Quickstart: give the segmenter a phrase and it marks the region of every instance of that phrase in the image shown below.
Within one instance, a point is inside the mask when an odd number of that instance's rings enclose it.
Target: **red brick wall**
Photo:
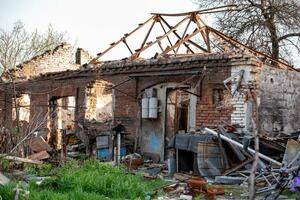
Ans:
[[[10,127],[11,123],[12,123],[10,119],[12,118],[12,100],[4,90],[0,90],[0,125],[5,125],[6,127]]]
[[[137,80],[133,79],[121,85],[116,87],[114,90],[114,114],[113,118],[122,122],[122,124],[126,127],[126,131],[130,134],[128,138],[134,139],[136,132],[137,127],[138,129],[139,110],[139,104],[137,100],[136,99],[137,95],[136,90],[136,81]],[[105,77],[103,79],[112,83],[116,85],[128,79],[128,76],[124,75],[115,75],[117,76]]]
[[[217,88],[213,86],[215,85],[208,84],[204,84],[202,90],[202,96],[201,100],[199,99],[197,103],[196,118],[196,127],[207,126],[215,125],[220,124],[222,120],[227,122],[230,123],[231,112],[232,110],[232,106],[228,105],[224,105],[216,104],[213,102],[213,89]],[[223,89],[224,93],[225,91],[225,86]]]
[[[144,77],[131,80],[117,87],[115,91],[115,105],[114,118],[117,120],[121,120],[126,127],[129,133],[134,136],[139,126],[139,103],[136,99],[137,95],[144,89],[160,83],[169,82],[175,82],[180,83],[190,77],[191,75],[185,76],[177,76],[155,77]],[[213,95],[212,93],[213,89],[223,89],[225,94],[226,92],[225,86],[223,85],[223,81],[230,76],[230,67],[226,67],[222,68],[220,67],[218,68],[209,69],[203,81],[202,92],[202,98],[198,100],[197,104],[196,119],[196,126],[218,124],[222,120],[226,121],[230,123],[230,115],[232,110],[232,106],[226,105],[217,105],[213,103]],[[113,75],[115,76],[105,77],[104,79],[113,83],[113,84],[117,84],[128,79],[128,75]],[[130,97],[122,93],[122,91],[130,95]],[[200,92],[200,87],[198,92]],[[225,95],[227,99],[228,96]]]
[[[227,103],[229,97],[229,93],[223,84],[223,80],[229,77],[231,73],[231,67],[217,67],[210,70],[206,75],[203,80],[202,85],[198,89],[201,94],[201,100],[199,97],[197,102],[196,119],[196,127],[209,126],[219,124],[222,120],[230,123],[230,115],[232,110],[232,106]],[[223,94],[223,101],[217,105],[213,98],[213,90],[216,89],[221,90]]]

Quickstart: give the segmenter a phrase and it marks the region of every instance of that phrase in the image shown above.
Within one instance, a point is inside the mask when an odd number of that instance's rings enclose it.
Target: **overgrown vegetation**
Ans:
[[[53,165],[51,164],[34,165],[30,164],[25,164],[24,166],[24,170],[29,174],[40,176],[46,176],[53,175],[54,171]]]
[[[93,160],[87,160],[80,164],[78,161],[73,161],[69,162],[63,166],[52,176],[44,180],[41,185],[37,185],[35,181],[31,181],[28,188],[30,192],[29,197],[30,200],[81,200],[90,199],[88,200],[111,199],[143,199],[148,195],[152,196],[155,195],[154,189],[161,187],[164,183],[162,180],[144,180],[142,176],[138,174],[136,175],[130,173],[126,173],[125,169],[121,167],[114,167],[110,165]],[[8,200],[13,199],[13,194],[17,183],[11,184],[2,187],[0,185],[0,194],[2,198]],[[49,173],[53,173],[49,166],[47,169]],[[36,173],[32,168],[29,171]]]
[[[0,171],[7,171],[9,169],[10,161],[9,160],[1,159],[0,160]]]

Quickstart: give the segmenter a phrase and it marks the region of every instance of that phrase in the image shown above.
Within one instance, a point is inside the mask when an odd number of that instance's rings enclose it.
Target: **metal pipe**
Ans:
[[[221,139],[234,145],[242,149],[243,149],[243,145],[238,142],[237,142],[233,140],[228,137],[224,136],[225,135],[220,134]],[[279,162],[263,154],[259,153],[258,152],[258,156],[264,160],[271,162],[279,166],[282,166],[282,163]],[[204,130],[216,136],[217,137],[218,137],[218,133],[217,132],[213,130],[208,128],[204,128]],[[256,151],[248,147],[247,150],[252,154],[256,153],[254,152]]]
[[[117,133],[117,163],[119,164],[120,163],[121,153],[121,133]]]

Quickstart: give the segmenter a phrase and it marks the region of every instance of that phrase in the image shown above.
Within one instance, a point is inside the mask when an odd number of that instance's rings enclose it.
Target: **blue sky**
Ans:
[[[8,29],[11,28],[13,23],[20,19],[25,24],[27,29],[30,30],[37,28],[42,31],[46,29],[50,23],[55,29],[68,34],[71,44],[76,41],[76,45],[88,50],[93,55],[108,47],[110,43],[116,41],[126,33],[135,28],[140,23],[149,18],[151,12],[176,13],[197,10],[197,6],[190,0],[105,0],[18,0],[0,0],[0,27]],[[204,19],[209,25],[210,19]],[[300,66],[300,59],[298,59],[297,66]]]

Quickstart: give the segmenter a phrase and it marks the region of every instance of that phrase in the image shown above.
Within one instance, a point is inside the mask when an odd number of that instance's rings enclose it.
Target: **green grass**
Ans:
[[[14,199],[13,193],[14,187],[15,189],[16,184],[12,183],[13,184],[9,184],[5,186],[6,187],[0,185],[0,196],[1,196],[3,200],[7,200]]]
[[[0,159],[0,171],[7,171],[9,169],[10,161],[8,160]]]
[[[38,165],[28,164],[24,164],[24,170],[27,174],[31,174],[39,176],[43,176],[52,175],[54,169],[52,164],[44,164]]]
[[[288,196],[289,199],[296,199],[300,197],[299,193],[297,192],[290,192],[290,189],[285,189],[282,193],[282,195],[284,195]]]
[[[120,167],[114,167],[110,165],[93,160],[87,160],[81,164],[77,161],[68,162],[67,164],[60,168],[56,174],[50,178],[45,180],[39,187],[34,181],[30,182],[29,187],[30,192],[29,197],[30,200],[80,200],[89,199],[93,200],[110,199],[144,199],[145,195],[154,195],[153,190],[165,184],[160,180],[145,181],[141,175],[126,174],[125,170]],[[0,195],[8,200],[13,199],[11,194],[13,193],[14,185],[10,185],[3,187],[0,186]]]

